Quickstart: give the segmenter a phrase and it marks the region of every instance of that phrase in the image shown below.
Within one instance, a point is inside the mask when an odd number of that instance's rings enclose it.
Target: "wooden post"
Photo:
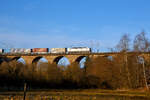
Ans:
[[[24,83],[24,99],[23,100],[27,99],[26,98],[26,89],[27,85],[25,81]]]
[[[143,61],[142,65],[143,63],[143,71],[145,84],[147,90],[149,90],[149,88],[147,82],[145,70],[145,63],[143,59],[142,63]]]
[[[126,51],[125,56],[125,67],[127,72],[128,84],[128,88],[131,88],[131,85],[130,74],[128,67],[128,56]]]

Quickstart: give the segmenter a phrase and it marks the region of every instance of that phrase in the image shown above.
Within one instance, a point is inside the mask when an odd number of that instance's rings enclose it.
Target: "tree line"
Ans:
[[[92,59],[88,59],[88,57],[85,63],[84,68],[80,68],[79,64],[77,63],[70,64],[70,65],[66,67],[64,66],[59,66],[59,68],[56,64],[42,63],[37,67],[37,65],[35,64],[29,65],[25,65],[16,61],[12,61],[8,63],[4,62],[0,65],[0,89],[3,90],[21,90],[23,89],[23,85],[26,81],[28,89],[83,89],[95,88],[106,89],[135,89],[144,88],[149,89],[150,79],[150,55],[147,55],[147,58],[141,57],[141,53],[145,52],[149,53],[150,49],[150,42],[148,38],[146,36],[145,32],[142,32],[136,36],[131,46],[131,42],[130,38],[128,34],[124,34],[121,38],[118,44],[113,48],[112,47],[112,52],[119,52],[113,57],[99,57]],[[131,52],[133,53],[128,53]],[[147,59],[149,60],[144,60]]]

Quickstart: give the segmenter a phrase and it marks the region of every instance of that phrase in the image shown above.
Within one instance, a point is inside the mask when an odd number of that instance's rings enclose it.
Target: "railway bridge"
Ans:
[[[118,55],[119,54],[121,53],[118,52],[108,52],[104,53],[78,53],[62,54],[54,54],[50,53],[44,54],[0,54],[0,65],[3,62],[9,62],[15,60],[17,61],[18,59],[23,58],[26,64],[30,64],[37,63],[41,58],[45,58],[48,62],[48,63],[52,63],[50,64],[54,63],[58,64],[59,60],[64,57],[66,57],[69,61],[71,63],[77,62],[78,64],[84,57],[88,57],[89,59],[93,59],[99,57],[110,57],[108,56],[114,57]],[[150,52],[142,52],[144,53],[139,53],[139,56],[143,57],[146,60],[150,60],[149,57],[150,59]],[[130,55],[134,53],[135,52],[129,52],[125,54]]]

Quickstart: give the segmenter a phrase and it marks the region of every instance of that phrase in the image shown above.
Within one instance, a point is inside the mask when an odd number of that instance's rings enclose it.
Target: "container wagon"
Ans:
[[[57,54],[62,53],[60,54],[65,53],[67,52],[67,48],[51,48],[50,52],[53,53],[59,53]]]
[[[0,49],[0,53],[4,53],[4,49]]]
[[[70,53],[91,53],[91,48],[85,47],[74,47],[72,48],[67,48],[67,52]]]
[[[4,52],[3,53],[7,54],[11,53],[11,51],[10,53],[11,49],[4,49]]]
[[[30,49],[25,49],[24,52],[26,54],[28,54],[32,52],[32,50]]]
[[[32,51],[32,53],[43,54],[50,52],[49,51],[49,49],[47,48],[33,48]]]
[[[31,49],[19,48],[12,48],[11,50],[10,48],[10,53],[14,53],[23,54],[27,54],[31,53]]]

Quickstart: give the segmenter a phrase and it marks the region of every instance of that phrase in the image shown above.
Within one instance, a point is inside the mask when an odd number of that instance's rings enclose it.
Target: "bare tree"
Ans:
[[[143,30],[141,33],[136,36],[133,43],[133,47],[135,52],[148,52],[150,49],[150,42],[148,38],[146,38],[146,34]],[[146,88],[149,89],[147,84],[146,71],[145,66],[146,68],[144,58],[142,61],[142,68],[144,77],[145,83]]]
[[[117,51],[121,52],[124,57],[124,60],[123,64],[127,73],[128,85],[130,88],[131,86],[131,82],[129,69],[128,66],[129,68],[128,61],[128,56],[127,51],[131,50],[130,49],[130,39],[128,34],[124,34],[121,38],[119,42],[116,47]]]
[[[133,46],[134,50],[134,51],[141,52],[148,52],[150,49],[150,42],[148,38],[146,38],[146,33],[143,31],[135,37],[133,45],[134,44]]]
[[[130,39],[128,34],[124,34],[121,38],[119,42],[116,47],[117,51],[122,51],[126,52],[130,50],[130,46],[129,48],[130,43]]]

